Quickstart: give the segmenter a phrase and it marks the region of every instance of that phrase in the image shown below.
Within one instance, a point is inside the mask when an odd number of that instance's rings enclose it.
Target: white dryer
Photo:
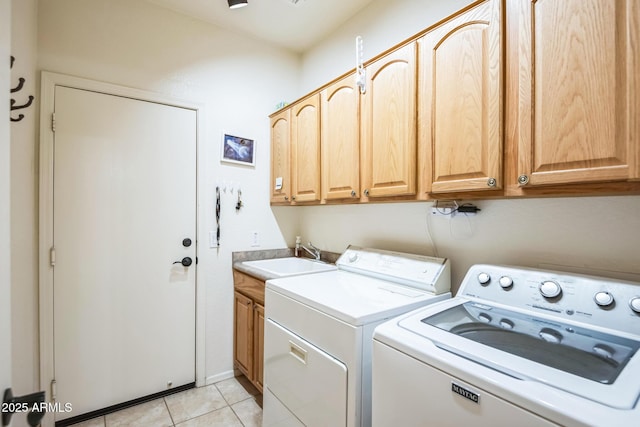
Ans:
[[[490,265],[476,265],[469,270],[455,298],[401,316],[379,326],[374,333],[373,358],[373,427],[420,426],[456,427],[466,425],[481,427],[595,426],[602,427],[640,425],[640,284],[559,272]]]
[[[303,426],[314,427],[367,426],[371,425],[371,357],[372,337],[375,327],[386,320],[419,307],[450,298],[450,268],[448,260],[372,249],[366,249],[350,246],[336,263],[339,270],[315,274],[270,280],[266,282],[265,305],[264,383],[263,427]]]

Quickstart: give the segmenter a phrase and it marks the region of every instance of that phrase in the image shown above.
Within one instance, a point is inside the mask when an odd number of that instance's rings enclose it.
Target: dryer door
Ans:
[[[345,426],[347,414],[347,369],[344,364],[319,348],[302,339],[268,318],[265,323],[264,374],[264,387],[299,420],[308,427],[319,426]],[[264,414],[265,425],[282,425],[272,416],[283,411],[270,405],[272,399],[265,399]]]

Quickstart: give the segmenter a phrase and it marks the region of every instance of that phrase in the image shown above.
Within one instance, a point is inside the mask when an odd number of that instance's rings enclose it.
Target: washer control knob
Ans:
[[[478,274],[477,279],[480,284],[485,286],[488,285],[491,280],[491,278],[489,274],[487,273],[481,272],[483,273]]]
[[[594,297],[594,300],[597,305],[601,307],[607,307],[614,303],[614,298],[612,294],[606,291],[600,291],[602,292],[597,292]]]
[[[507,276],[503,276],[499,279],[499,283],[502,288],[506,290],[511,288],[513,285],[513,280],[511,277]]]
[[[553,329],[549,328],[544,328],[539,332],[539,336],[545,341],[554,344],[558,344],[562,341],[563,337],[559,332]]]
[[[633,311],[640,314],[640,297],[636,296],[637,297],[633,297],[629,302],[629,305],[632,311]]]
[[[355,262],[358,258],[358,254],[354,252],[352,252],[348,254],[348,261],[351,263]]]
[[[546,298],[554,298],[559,296],[562,292],[562,288],[557,282],[553,281],[543,281],[539,286],[539,290],[542,296]]]

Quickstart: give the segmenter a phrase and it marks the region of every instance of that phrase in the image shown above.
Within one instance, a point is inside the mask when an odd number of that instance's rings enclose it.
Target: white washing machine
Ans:
[[[476,265],[469,270],[455,298],[404,315],[380,325],[374,333],[373,356],[373,427],[432,425],[440,427],[464,426],[601,426],[640,426],[640,284],[558,272],[489,265]]]
[[[371,426],[371,347],[374,328],[384,321],[421,306],[450,298],[450,268],[448,260],[350,246],[336,263],[338,270],[302,276],[269,280],[266,284],[265,303],[263,427],[303,426],[314,427]]]

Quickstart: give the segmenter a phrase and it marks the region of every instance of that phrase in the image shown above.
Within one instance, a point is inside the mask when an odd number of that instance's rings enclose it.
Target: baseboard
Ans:
[[[232,378],[235,376],[233,370],[229,370],[218,374],[206,377],[206,382],[205,380],[206,385],[210,385],[224,380]]]

